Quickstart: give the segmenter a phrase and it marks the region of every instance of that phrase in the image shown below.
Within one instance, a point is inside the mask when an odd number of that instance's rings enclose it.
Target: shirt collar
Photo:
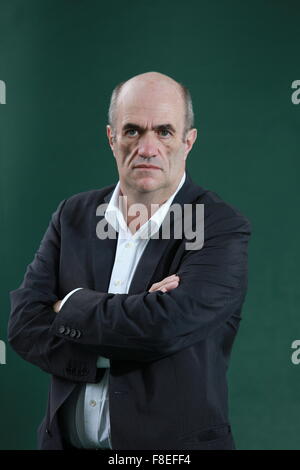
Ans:
[[[152,235],[158,231],[168,211],[175,196],[185,182],[186,176],[185,171],[175,191],[166,202],[162,204],[149,220],[143,224],[135,234],[132,234],[127,225],[124,218],[121,206],[121,197],[119,200],[120,192],[120,181],[118,181],[108,205],[105,213],[105,217],[108,223],[113,227],[115,231],[119,232],[119,236],[122,238],[126,238],[139,239],[139,238],[146,239],[150,238]]]

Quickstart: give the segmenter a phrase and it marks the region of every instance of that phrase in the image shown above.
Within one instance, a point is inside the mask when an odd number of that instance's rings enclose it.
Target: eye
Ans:
[[[167,129],[161,129],[158,131],[161,137],[167,137],[171,135],[171,132]]]
[[[127,135],[131,137],[133,137],[137,136],[137,130],[135,129],[129,129],[125,131],[125,135]]]

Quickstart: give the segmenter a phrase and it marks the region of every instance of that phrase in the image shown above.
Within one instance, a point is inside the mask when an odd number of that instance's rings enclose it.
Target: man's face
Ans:
[[[107,125],[107,134],[117,164],[122,191],[133,191],[139,193],[143,193],[159,191],[166,194],[171,193],[175,190],[184,172],[186,158],[196,138],[196,129],[190,130],[183,142],[185,108],[182,96],[176,86],[168,83],[137,83],[125,85],[119,97],[115,117],[114,130]],[[115,139],[113,139],[113,130],[115,131]]]

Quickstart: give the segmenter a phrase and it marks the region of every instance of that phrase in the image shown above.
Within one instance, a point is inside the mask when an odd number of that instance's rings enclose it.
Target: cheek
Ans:
[[[117,161],[121,164],[128,160],[129,157],[132,152],[132,147],[131,145],[122,143],[123,144],[119,144],[115,149],[115,154]]]
[[[124,158],[128,158],[132,153],[136,147],[136,146],[137,145],[132,142],[122,143],[120,146],[120,150],[123,157]]]
[[[183,150],[181,146],[180,147],[172,145],[166,145],[164,149],[164,152],[166,156],[169,163],[170,167],[176,167],[180,165],[184,159],[184,155]]]
[[[163,155],[165,155],[166,156],[168,160],[172,161],[173,160],[172,156],[175,154],[175,150],[173,145],[167,143],[163,145],[162,150]]]

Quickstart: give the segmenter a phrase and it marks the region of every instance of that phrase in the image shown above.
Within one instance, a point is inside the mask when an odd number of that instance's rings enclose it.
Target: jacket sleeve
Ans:
[[[53,304],[58,300],[58,277],[60,253],[60,215],[66,201],[64,200],[59,205],[51,220],[48,228],[35,255],[34,259],[27,269],[21,286],[17,289],[10,292],[11,304],[11,312],[8,324],[8,340],[12,348],[23,358],[46,372],[77,382],[96,382],[98,373],[96,365],[97,357],[96,353],[74,342],[70,342],[61,336],[54,335],[51,326],[57,314],[53,311]]]
[[[54,337],[61,338],[65,327],[81,332],[79,337],[67,337],[71,343],[83,345],[87,350],[94,351],[98,354],[116,360],[129,360],[145,362],[156,360],[175,353],[197,342],[204,340],[231,317],[240,315],[247,288],[247,249],[251,230],[249,221],[226,205],[215,204],[214,210],[209,211],[205,221],[205,236],[203,248],[184,252],[178,271],[180,283],[177,288],[165,293],[159,292],[143,292],[136,295],[103,293],[84,288],[74,293],[63,306],[51,325],[50,330]]]

